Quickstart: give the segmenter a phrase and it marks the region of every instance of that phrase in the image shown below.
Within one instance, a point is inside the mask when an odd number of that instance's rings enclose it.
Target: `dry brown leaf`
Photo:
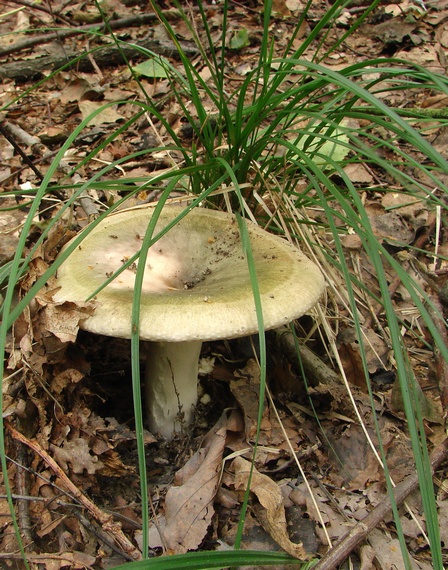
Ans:
[[[303,10],[303,4],[301,0],[286,0],[285,3],[286,6],[290,11],[295,12],[293,11]]]
[[[5,498],[0,498],[0,527],[2,530],[2,535],[4,530],[9,524],[11,519],[10,514],[9,504]],[[0,493],[5,496],[6,496],[4,488],[4,485],[0,485]]]
[[[261,506],[262,507],[256,508],[256,514],[262,525],[274,540],[289,554],[300,560],[306,560],[309,556],[301,543],[297,544],[292,542],[289,538],[287,530],[287,526],[283,496],[279,487],[272,479],[253,468],[250,484],[250,489],[256,496]],[[246,489],[249,482],[249,478],[251,469],[251,463],[241,457],[236,457],[232,463],[232,467],[235,473],[235,489],[242,491]]]
[[[247,442],[253,440],[257,431],[260,387],[260,369],[258,363],[253,359],[249,359],[246,365],[243,369],[235,371],[234,375],[235,379],[230,382],[230,389],[244,415],[246,437]],[[269,410],[267,405],[265,405],[261,428],[262,433],[263,432],[272,428],[269,418]],[[269,442],[263,436],[266,434],[262,434],[258,442],[266,446]]]
[[[344,370],[350,383],[359,387],[365,392],[367,391],[366,387],[365,376],[360,353],[360,347],[355,337],[353,329],[348,329],[340,333],[338,338],[339,344],[338,349]],[[364,339],[363,346],[363,350],[365,354],[369,372],[373,373],[381,369],[387,369],[389,349],[384,339],[380,336],[371,328],[363,330]]]
[[[289,498],[296,504],[300,504],[307,514],[310,520],[320,523],[322,520],[325,525],[325,533],[319,523],[315,525],[315,531],[322,544],[328,544],[326,533],[330,537],[331,541],[336,541],[348,531],[347,520],[341,512],[334,510],[331,504],[328,500],[325,490],[315,487],[312,490],[313,497],[312,498],[305,483],[302,483],[290,493]],[[345,491],[340,493],[337,499],[339,500],[341,495],[344,499],[346,495]],[[316,510],[316,504],[319,511]]]
[[[85,553],[77,551],[67,551],[56,554],[49,553],[47,554],[30,554],[28,557],[28,561],[32,563],[42,565],[47,570],[58,570],[61,568],[69,568],[74,570],[87,568],[92,566],[96,561],[95,557]]]
[[[22,210],[17,209],[8,211],[6,210],[9,206],[11,208],[16,205],[14,199],[7,199],[3,198],[2,203],[2,209],[5,210],[0,212],[0,263],[3,264],[14,256],[18,244],[20,233],[20,229],[26,217],[26,213]]]
[[[85,374],[79,370],[71,367],[64,370],[56,371],[51,381],[50,387],[53,394],[61,394],[66,387],[71,384],[75,384],[81,381],[85,376]]]
[[[376,561],[380,570],[404,570],[408,567],[405,563],[402,555],[399,541],[397,538],[393,538],[380,530],[374,529],[369,535],[369,542],[375,551],[376,555]],[[414,570],[430,570],[434,567],[427,562],[413,558],[413,557],[410,553],[411,567]]]
[[[47,535],[54,531],[64,520],[66,516],[60,516],[54,520],[52,520],[49,524],[43,525],[36,531],[36,534],[41,538],[42,538]]]
[[[375,558],[376,554],[373,548],[368,545],[365,545],[360,548],[360,553],[361,563],[360,570],[374,570],[375,566],[373,562]]]
[[[441,541],[445,544],[448,544],[448,499],[446,495],[442,498],[439,498],[437,502],[438,510],[438,518],[441,537]],[[443,483],[446,484],[446,479]]]
[[[344,167],[345,172],[353,183],[360,184],[373,184],[373,177],[363,164],[357,163],[352,163]]]
[[[367,392],[367,388],[365,378],[362,362],[358,347],[348,343],[341,343],[338,348],[338,352],[346,375],[347,379],[351,384],[359,387],[365,392]]]
[[[341,236],[341,240],[342,244],[345,248],[353,250],[357,250],[361,248],[362,244],[362,241],[358,234],[346,234],[348,235]]]
[[[82,474],[86,470],[88,474],[93,474],[102,468],[104,464],[97,458],[99,457],[90,454],[90,448],[86,440],[79,438],[75,438],[70,441],[65,441],[62,447],[58,447],[54,445],[50,445],[55,459],[65,471],[68,471],[68,464],[70,464],[74,473]]]
[[[92,82],[87,75],[84,77],[79,77],[74,80],[69,82],[64,88],[61,93],[60,100],[61,105],[67,105],[68,103],[80,101],[85,95],[90,93],[90,99],[94,99],[91,93],[95,91],[93,80]],[[97,93],[97,98],[99,95]]]
[[[125,118],[111,107],[105,107],[88,122],[89,126],[96,126],[123,121]],[[79,101],[78,106],[81,112],[83,119],[85,119],[92,113],[102,108],[106,104],[103,102],[92,101],[86,100]]]
[[[389,242],[395,245],[402,245],[411,243],[415,237],[415,233],[409,226],[405,224],[400,216],[392,212],[381,214],[375,214],[371,215],[369,211],[369,220],[371,224],[373,232],[376,236]]]
[[[53,334],[62,342],[75,342],[79,328],[79,322],[91,315],[96,305],[95,303],[91,301],[81,305],[77,305],[73,303],[64,303],[60,305],[49,303],[45,309],[45,317],[44,330]],[[41,298],[38,298],[39,302],[41,302]]]
[[[158,526],[163,536],[163,542],[170,553],[183,553],[196,548],[201,544],[207,531],[214,513],[213,502],[219,485],[222,459],[226,439],[227,427],[227,418],[224,414],[214,427],[205,437],[202,446],[176,475],[174,484],[167,492],[165,502],[165,517],[158,520]]]
[[[84,552],[76,551],[65,552],[61,553],[61,556],[68,558],[71,562],[70,569],[83,569],[93,565],[96,561],[96,558]]]
[[[392,210],[407,219],[411,220],[415,218],[423,212],[427,212],[427,206],[424,195],[420,200],[408,194],[401,192],[386,192],[381,199],[381,203],[386,210]]]
[[[106,477],[120,477],[133,472],[133,468],[126,465],[121,461],[120,456],[114,448],[121,442],[135,439],[135,433],[120,425],[114,420],[107,422],[86,407],[75,406],[68,415],[59,417],[59,421],[52,433],[52,442],[58,450],[54,457],[63,464],[69,463],[73,465],[73,471],[77,473],[76,469],[86,469],[90,475],[92,470]],[[70,461],[69,454],[73,446],[73,442],[76,442],[78,456],[75,461]],[[145,430],[144,434],[145,444],[155,442],[154,438]],[[86,444],[80,443],[81,438]]]
[[[106,418],[106,422],[97,416],[95,429],[97,433],[107,437],[107,441],[115,447],[120,444],[127,441],[132,441],[136,439],[135,432],[130,430],[126,425],[118,423],[115,418]],[[158,440],[147,430],[143,429],[143,438],[145,445],[154,443]],[[95,452],[95,442],[92,447]]]
[[[365,437],[363,430],[356,424],[350,424],[343,429],[335,423],[334,429],[328,432],[328,438],[332,452],[330,456],[332,468],[332,474],[337,474],[343,478],[344,485],[350,484],[350,489],[364,489],[367,482],[377,481],[379,476],[378,466],[375,467],[375,459]],[[354,487],[350,482],[355,481],[358,487]]]
[[[287,7],[287,3],[283,0],[273,0],[272,11],[275,16],[281,18],[279,17],[287,18],[291,17],[291,13],[289,8]]]

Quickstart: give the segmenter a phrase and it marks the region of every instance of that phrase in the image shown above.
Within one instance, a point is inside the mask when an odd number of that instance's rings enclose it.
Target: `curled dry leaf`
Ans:
[[[257,517],[264,528],[279,545],[289,554],[297,559],[304,560],[310,557],[306,552],[301,543],[293,543],[289,538],[287,531],[287,526],[283,496],[279,487],[274,481],[267,476],[260,473],[253,467],[252,477],[250,481],[250,489],[256,496],[261,506],[255,508]],[[248,484],[251,467],[251,463],[241,457],[238,457],[233,460],[232,465],[235,475],[235,490],[245,490]]]
[[[245,440],[242,445],[247,448],[247,443],[254,440],[257,430],[260,387],[260,367],[255,359],[249,359],[244,368],[234,371],[234,378],[230,382],[230,390],[237,402],[239,407],[244,415],[245,433]],[[279,423],[271,412],[269,404],[265,398],[263,416],[261,421],[258,442],[260,447],[257,456],[257,465],[264,464],[273,459],[279,459],[278,451],[285,451],[289,455],[290,444],[294,447],[299,439],[296,429],[295,421],[289,421],[288,418],[283,418],[283,425],[291,441],[286,444],[283,432]],[[233,441],[230,447],[235,451],[237,450]],[[261,452],[261,447],[266,447],[265,452]],[[276,371],[276,379],[278,382],[278,371]],[[267,450],[274,447],[273,451]]]
[[[70,464],[74,473],[82,474],[86,470],[88,474],[94,474],[95,472],[103,467],[103,463],[99,460],[97,456],[91,454],[88,444],[83,438],[76,438],[70,441],[65,441],[62,447],[51,445],[55,460],[63,467],[64,471],[68,471],[68,464]]]
[[[253,440],[257,430],[257,423],[259,404],[260,382],[260,373],[259,366],[254,359],[249,359],[246,365],[243,369],[235,371],[234,376],[235,379],[230,382],[230,389],[244,415],[246,438],[248,442]],[[268,409],[266,404],[263,424],[269,422],[268,417]]]
[[[92,301],[82,304],[76,304],[67,302],[61,304],[49,303],[45,309],[45,315],[44,330],[53,334],[62,342],[75,342],[78,334],[80,322],[92,314],[95,308],[96,304]]]
[[[227,419],[225,413],[205,438],[201,447],[175,476],[174,484],[167,492],[165,502],[165,517],[161,517],[158,522],[158,530],[162,535],[162,541],[169,553],[183,553],[198,547],[204,539],[214,513],[213,502],[219,485],[222,459],[226,439],[227,427]]]
[[[97,114],[90,119],[89,123],[90,126],[96,126],[123,121],[124,119],[122,115],[121,115],[111,107],[106,107],[103,102],[84,100],[83,101],[79,101],[78,106],[81,112],[83,120],[89,117],[92,113],[97,112]]]
[[[135,440],[135,433],[131,431],[114,420],[105,420],[84,406],[75,406],[68,414],[59,416],[59,421],[52,431],[51,440],[54,457],[65,470],[69,464],[74,473],[100,474],[109,477],[121,477],[133,472],[133,468],[124,464],[115,448],[122,442]],[[154,439],[150,437],[145,437],[145,443],[153,443]],[[145,436],[151,435],[146,432]]]

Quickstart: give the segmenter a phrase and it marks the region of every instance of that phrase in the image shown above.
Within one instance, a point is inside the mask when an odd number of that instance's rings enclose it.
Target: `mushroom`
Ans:
[[[140,338],[149,342],[145,378],[145,386],[149,429],[167,438],[180,429],[183,422],[188,423],[197,400],[198,365],[202,342],[246,336],[259,331],[252,286],[235,215],[196,207],[158,240],[148,251],[140,307]],[[318,301],[324,289],[324,281],[319,269],[298,250],[286,241],[263,230],[251,222],[246,222],[260,294],[265,330],[288,323],[302,315]],[[93,229],[58,269],[57,282],[59,289],[53,296],[55,302],[83,302],[141,248],[142,240],[154,210],[146,206],[122,211],[110,215]],[[80,323],[80,328],[94,333],[125,338],[131,338],[131,314],[137,261],[121,273],[96,295],[97,306],[93,314]],[[164,206],[157,223],[155,235],[183,211],[181,206]]]

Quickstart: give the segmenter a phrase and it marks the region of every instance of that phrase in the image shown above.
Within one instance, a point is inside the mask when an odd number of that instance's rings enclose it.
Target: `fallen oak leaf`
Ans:
[[[244,491],[249,483],[250,478],[250,490],[255,494],[259,502],[258,506],[254,505],[255,514],[264,528],[283,550],[292,556],[300,560],[304,560],[309,559],[311,555],[307,553],[303,547],[302,543],[294,543],[289,539],[285,511],[283,501],[283,496],[277,484],[267,476],[258,472],[254,466],[252,470],[252,476],[250,477],[251,469],[251,463],[241,457],[236,457],[232,463],[232,467],[235,474],[235,480],[234,484],[236,490]]]
[[[81,474],[86,470],[88,474],[94,475],[96,471],[102,469],[103,464],[96,455],[92,455],[90,452],[90,448],[86,440],[78,437],[73,439],[70,441],[65,441],[61,447],[51,444],[50,447],[53,452],[55,460],[61,465],[64,471],[68,471],[68,464],[70,464],[74,473]]]
[[[170,554],[183,553],[197,548],[202,542],[206,534],[214,512],[213,501],[219,486],[222,460],[226,440],[227,428],[227,417],[225,413],[208,433],[205,437],[201,447],[176,474],[173,486],[168,490],[165,500],[165,516],[158,519],[157,530],[158,534],[162,536],[162,543]]]

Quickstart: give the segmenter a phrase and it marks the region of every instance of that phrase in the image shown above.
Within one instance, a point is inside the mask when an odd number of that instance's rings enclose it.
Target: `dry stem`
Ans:
[[[121,524],[113,521],[113,516],[104,512],[79,490],[77,486],[73,483],[56,462],[36,441],[28,439],[11,425],[10,421],[5,421],[5,426],[9,431],[12,437],[27,446],[40,456],[43,460],[54,472],[67,488],[70,493],[81,503],[102,526],[103,530],[111,534],[121,549],[135,560],[141,559],[141,553],[130,541],[125,535],[121,528]]]
[[[313,567],[313,570],[331,570],[335,568],[345,560],[353,550],[361,544],[367,537],[370,532],[378,526],[392,510],[390,497],[386,496],[384,500],[376,507],[362,520],[337,542],[333,548],[321,559],[317,565]],[[418,486],[419,482],[417,473],[409,476],[395,487],[394,492],[395,501],[397,505],[401,504],[411,492],[415,490]],[[446,458],[448,450],[448,438],[444,442],[437,446],[433,451],[430,458],[431,464],[432,474]]]

